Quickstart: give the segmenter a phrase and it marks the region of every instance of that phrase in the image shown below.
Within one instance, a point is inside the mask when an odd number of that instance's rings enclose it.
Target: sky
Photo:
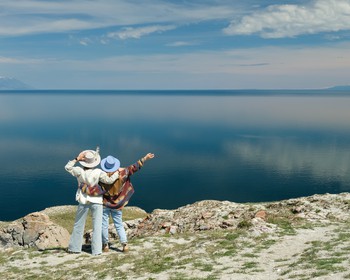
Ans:
[[[33,0],[0,0],[0,76],[15,78],[37,89],[193,89],[315,89],[350,84],[350,0],[211,0]]]

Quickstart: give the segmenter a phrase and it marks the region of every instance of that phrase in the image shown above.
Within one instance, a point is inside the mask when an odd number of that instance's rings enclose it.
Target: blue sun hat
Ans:
[[[113,172],[117,170],[120,166],[120,161],[116,158],[110,155],[105,158],[101,160],[101,164],[100,165],[102,170],[106,172]]]

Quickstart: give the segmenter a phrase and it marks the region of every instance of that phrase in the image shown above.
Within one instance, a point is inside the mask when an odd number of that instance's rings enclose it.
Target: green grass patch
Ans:
[[[296,232],[291,222],[288,218],[282,217],[276,217],[270,216],[267,220],[268,223],[271,223],[277,225],[281,231],[281,234],[284,235],[295,235],[296,233]]]
[[[239,222],[237,226],[237,228],[242,229],[248,229],[252,227],[252,222],[249,220],[243,220]]]
[[[317,240],[309,242],[310,247],[304,250],[304,252],[298,256],[296,256],[297,260],[289,265],[292,271],[293,269],[306,270],[310,270],[312,278],[320,277],[334,273],[344,272],[348,270],[348,253],[347,249],[349,248],[350,236],[347,226],[345,224],[333,231],[337,235],[331,239],[327,241],[323,241]],[[287,275],[290,277],[293,275]]]
[[[246,253],[241,255],[243,256],[241,257],[250,258],[254,258],[258,257],[256,254],[252,253]]]
[[[198,269],[202,271],[206,271],[208,272],[213,270],[213,265],[209,263],[206,263],[197,261],[193,263],[193,266]]]
[[[256,262],[247,262],[243,264],[242,268],[245,270],[249,269],[249,270],[257,268],[259,264]]]
[[[49,217],[52,222],[68,230],[71,235],[75,219],[76,211],[77,210],[73,210],[73,211],[62,212],[53,214],[52,213]],[[92,220],[91,215],[88,215],[87,220],[85,226],[85,230],[93,228],[92,227]]]
[[[75,219],[76,212],[76,208],[72,210],[70,209],[64,212],[63,212],[52,214],[51,213],[49,217],[51,221],[61,226],[69,231],[69,233],[72,233],[72,231]],[[139,218],[144,218],[148,215],[142,211],[138,210],[133,207],[125,207],[123,210],[123,221],[131,220]],[[89,211],[86,222],[85,227],[85,231],[91,230],[92,228],[92,220],[91,211]]]

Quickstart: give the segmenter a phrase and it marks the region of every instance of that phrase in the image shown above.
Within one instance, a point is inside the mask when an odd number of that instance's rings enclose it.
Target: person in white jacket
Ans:
[[[82,249],[84,231],[87,215],[90,209],[92,213],[93,231],[91,246],[91,251],[92,255],[98,255],[102,253],[102,224],[103,202],[103,195],[104,191],[98,184],[99,181],[107,184],[112,184],[120,177],[118,172],[114,173],[110,178],[107,173],[98,168],[94,168],[100,163],[101,159],[99,152],[99,148],[97,147],[96,151],[90,150],[86,150],[82,152],[74,159],[69,161],[65,166],[65,170],[78,179],[78,188],[76,194],[76,199],[79,203],[76,214],[75,222],[67,251],[70,253],[81,253]],[[78,162],[83,166],[74,166]]]

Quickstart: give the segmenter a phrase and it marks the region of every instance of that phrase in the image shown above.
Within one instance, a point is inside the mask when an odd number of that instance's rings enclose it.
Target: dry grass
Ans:
[[[45,212],[49,217],[51,221],[67,229],[71,234],[73,227],[75,218],[76,210],[77,206],[67,206],[58,210],[60,211],[54,211],[50,210]],[[131,220],[139,218],[143,218],[147,216],[147,213],[138,208],[134,207],[125,207],[123,210],[123,221]],[[85,231],[92,229],[92,221],[91,212],[89,212],[86,222]]]

